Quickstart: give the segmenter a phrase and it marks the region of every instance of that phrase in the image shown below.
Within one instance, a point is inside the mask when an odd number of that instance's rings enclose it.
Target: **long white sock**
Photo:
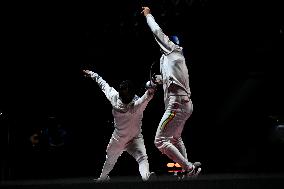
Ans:
[[[108,175],[113,168],[115,164],[108,163],[107,161],[106,161],[103,166],[103,168],[101,174],[99,178],[102,179],[106,179]]]
[[[191,169],[192,167],[192,163],[190,163],[174,145],[170,143],[167,143],[165,147],[163,149],[163,153],[165,154],[171,159],[175,162],[180,164],[182,168],[182,169],[187,170]]]
[[[142,180],[147,180],[149,176],[149,164],[147,159],[143,159],[143,160],[138,162],[139,166],[139,171],[142,178]]]

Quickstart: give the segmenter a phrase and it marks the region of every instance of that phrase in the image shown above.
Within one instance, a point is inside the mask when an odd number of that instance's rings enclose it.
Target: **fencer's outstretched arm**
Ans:
[[[152,100],[156,90],[156,87],[157,85],[153,83],[150,84],[151,81],[148,81],[145,86],[146,90],[142,97],[141,97],[136,101],[135,102],[134,107],[134,111],[138,111],[136,110],[139,109],[142,111],[143,111],[147,108],[146,107],[150,100]]]
[[[155,38],[160,47],[163,51],[166,54],[170,53],[175,49],[177,45],[172,42],[167,35],[166,36],[160,27],[155,20],[149,8],[150,7],[142,7],[142,12],[146,19],[148,25],[154,35]]]
[[[96,73],[92,71],[88,70],[83,70],[83,73],[85,77],[89,77],[93,79],[98,85],[104,93],[107,99],[111,102],[112,102],[112,98],[118,93],[113,87],[109,86],[109,84],[100,76]]]

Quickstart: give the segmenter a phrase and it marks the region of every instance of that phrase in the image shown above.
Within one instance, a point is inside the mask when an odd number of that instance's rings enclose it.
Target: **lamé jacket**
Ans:
[[[94,81],[96,81],[101,90],[103,91],[106,97],[110,102],[112,106],[112,112],[114,119],[114,127],[115,129],[113,135],[128,140],[139,135],[142,131],[141,127],[142,125],[143,113],[149,101],[153,98],[153,94],[147,90],[142,97],[135,96],[132,101],[128,104],[124,104],[121,100],[117,91],[112,87],[101,77],[97,73],[93,73],[91,76]]]
[[[146,19],[147,23],[151,30],[154,35],[156,41],[160,47],[163,54],[160,59],[160,72],[162,76],[163,84],[164,96],[165,102],[168,98],[168,96],[175,95],[186,95],[190,97],[191,91],[190,92],[189,81],[188,68],[187,68],[185,59],[183,53],[182,48],[171,41],[168,36],[164,34],[162,30],[156,22],[152,14],[147,14]],[[177,90],[168,90],[173,85],[179,86]]]

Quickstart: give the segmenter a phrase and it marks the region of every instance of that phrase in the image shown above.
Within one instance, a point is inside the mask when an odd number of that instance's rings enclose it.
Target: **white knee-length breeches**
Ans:
[[[112,169],[120,155],[125,151],[127,151],[131,156],[135,158],[135,159],[139,165],[139,171],[142,178],[146,180],[149,175],[149,168],[148,157],[146,151],[146,149],[144,143],[143,135],[140,132],[140,134],[129,141],[126,139],[118,136],[114,133],[111,138],[107,147],[106,152],[107,153],[104,167],[102,171],[103,175],[100,176],[106,176]]]
[[[168,100],[168,104],[166,104],[166,109],[157,129],[155,139],[155,146],[164,154],[165,154],[174,161],[181,164],[183,168],[190,166],[187,157],[186,149],[182,140],[181,135],[185,124],[187,120],[190,116],[193,110],[193,106],[191,100],[186,96],[170,96]]]

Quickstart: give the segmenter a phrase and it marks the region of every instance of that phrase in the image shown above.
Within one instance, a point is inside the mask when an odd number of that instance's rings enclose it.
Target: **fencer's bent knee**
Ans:
[[[164,154],[165,154],[165,153],[170,146],[172,146],[172,143],[168,140],[161,139],[159,138],[155,138],[155,139],[154,143],[157,148]]]

